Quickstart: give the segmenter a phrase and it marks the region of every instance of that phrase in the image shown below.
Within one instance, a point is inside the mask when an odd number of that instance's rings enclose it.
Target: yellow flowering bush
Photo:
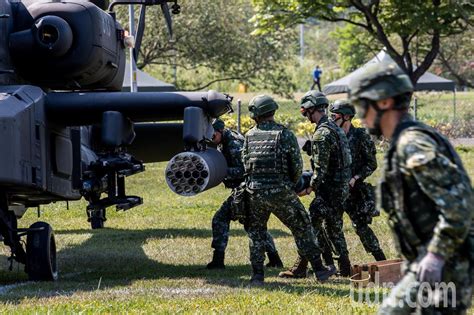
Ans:
[[[241,119],[241,133],[244,134],[249,130],[255,125],[255,122],[248,116],[242,116]],[[226,127],[235,130],[237,129],[237,119],[231,115],[224,115],[220,117],[224,122]]]
[[[278,115],[277,113],[275,120],[279,123],[294,131],[298,130],[298,124],[305,118],[286,114]],[[243,115],[241,118],[241,133],[244,134],[249,130],[255,126],[254,120],[247,115]],[[220,117],[224,122],[226,127],[232,129],[237,130],[237,120],[235,115],[226,114]],[[311,131],[310,135],[312,133],[312,129]]]
[[[230,115],[227,114],[220,117],[224,122],[226,127],[227,128],[232,129],[236,129],[237,127],[237,121]]]
[[[303,122],[299,122],[296,126],[296,135],[300,137],[303,137],[307,139],[310,139],[315,129],[315,125],[309,122],[309,121],[305,121]]]
[[[364,127],[362,123],[361,119],[357,118],[354,118],[352,121],[353,126],[357,128]]]

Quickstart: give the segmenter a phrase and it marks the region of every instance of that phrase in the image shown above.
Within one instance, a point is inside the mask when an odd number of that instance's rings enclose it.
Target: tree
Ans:
[[[364,64],[367,60],[369,56],[376,56],[379,52],[384,47],[369,34],[353,24],[346,24],[342,27],[337,27],[330,35],[338,44],[338,62],[343,71],[346,73],[352,72]]]
[[[258,34],[265,34],[275,29],[280,30],[297,23],[303,22],[310,17],[335,22],[343,22],[359,27],[371,36],[387,49],[387,52],[393,59],[410,77],[414,84],[431,65],[439,52],[441,39],[444,37],[462,33],[473,20],[474,7],[469,1],[437,0],[414,0],[410,1],[402,0],[333,0],[253,0],[256,11],[253,20],[256,24]],[[416,50],[412,42],[415,37],[422,38],[427,45]],[[412,55],[416,51],[423,55],[417,64],[413,64]]]
[[[451,78],[455,80],[458,85],[474,88],[474,58],[473,54],[474,48],[474,27],[469,27],[468,31],[462,34],[458,34],[445,39],[441,48],[435,64],[440,66],[442,72],[447,72]]]
[[[229,81],[236,81],[262,88],[268,88],[281,93],[288,92],[294,88],[284,70],[284,66],[293,56],[294,32],[288,31],[281,34],[270,34],[262,36],[251,36],[254,27],[248,21],[253,15],[253,8],[250,0],[227,1],[223,0],[186,0],[181,2],[182,8],[180,15],[174,15],[174,37],[171,42],[159,7],[150,7],[147,12],[147,23],[139,58],[138,67],[143,68],[147,66],[163,66],[176,67],[180,73],[178,84],[179,88],[185,90],[198,90],[206,88],[216,82]],[[119,15],[120,21],[127,21],[127,14],[123,10]]]

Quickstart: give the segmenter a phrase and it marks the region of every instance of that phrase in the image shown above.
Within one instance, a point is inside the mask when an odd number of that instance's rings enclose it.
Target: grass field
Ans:
[[[446,92],[418,92],[414,95],[418,98],[418,117],[422,120],[435,120],[443,122],[451,121],[454,116],[453,107],[453,94]],[[474,118],[474,113],[473,109],[474,103],[474,92],[456,92],[456,118],[459,119],[469,120]],[[304,93],[297,93],[294,100],[284,99],[274,95],[280,105],[278,113],[282,114],[295,115],[299,115],[299,102]],[[234,105],[239,98],[242,102],[242,114],[248,114],[248,104],[252,97],[261,93],[244,93],[246,94],[233,93]],[[346,98],[347,94],[338,94],[327,97],[331,100]]]
[[[456,95],[456,106],[453,105],[453,93],[416,92],[411,104],[411,114],[415,115],[414,105],[416,97],[417,119],[437,129],[450,138],[467,138],[474,137],[474,113],[473,109],[474,101],[474,92],[458,92]],[[299,102],[303,93],[295,94],[295,100],[284,99],[274,96],[279,104],[280,107],[276,114],[277,120],[286,125],[294,131],[298,133],[299,127],[299,123],[307,120],[299,114]],[[235,105],[239,98],[242,102],[242,127],[244,131],[252,127],[254,122],[248,117],[248,104],[252,98],[257,93],[235,94]],[[338,95],[330,95],[329,98],[332,101],[337,99],[346,98],[347,94],[340,94]],[[234,125],[237,118],[237,112],[225,117],[230,119],[232,125]]]
[[[20,266],[15,265],[13,273],[7,270],[7,249],[0,246],[0,313],[33,313],[38,314],[87,313],[276,313],[359,314],[372,314],[378,306],[351,302],[349,280],[337,277],[322,285],[309,278],[295,281],[288,281],[277,278],[279,270],[273,269],[267,271],[266,287],[249,289],[248,239],[238,222],[231,225],[231,236],[226,259],[227,268],[223,271],[208,271],[203,268],[211,257],[211,217],[229,192],[220,187],[191,198],[177,197],[166,187],[163,176],[165,163],[147,165],[147,172],[130,178],[130,193],[143,196],[146,204],[126,212],[109,211],[105,229],[92,231],[85,219],[85,202],[73,202],[67,211],[65,202],[43,207],[41,219],[52,224],[56,233],[60,279],[53,283],[28,283]],[[272,216],[269,227],[286,266],[290,266],[296,256],[295,245],[287,229]],[[364,250],[346,218],[345,229],[353,263],[367,262],[371,260]],[[397,257],[384,216],[375,219],[373,227],[389,257]],[[474,177],[474,150],[463,147],[460,151],[471,176]],[[27,226],[37,220],[36,211],[30,210],[20,222],[22,226]],[[304,198],[305,205],[309,203],[309,198]],[[375,181],[378,171],[370,180]]]

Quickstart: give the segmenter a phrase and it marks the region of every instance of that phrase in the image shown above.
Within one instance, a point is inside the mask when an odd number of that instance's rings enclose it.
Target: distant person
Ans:
[[[315,85],[317,85],[320,92],[322,91],[321,88],[320,81],[322,73],[322,69],[317,65],[314,70],[313,73],[313,83],[310,90],[314,90]]]

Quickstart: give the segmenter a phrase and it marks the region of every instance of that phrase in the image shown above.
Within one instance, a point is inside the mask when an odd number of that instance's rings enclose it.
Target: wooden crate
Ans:
[[[386,285],[389,283],[396,284],[400,280],[402,276],[401,269],[402,259],[396,259],[390,260],[381,261],[358,265],[355,265],[352,267],[350,280],[351,280],[352,285],[360,287],[366,287],[370,283],[380,286]]]

